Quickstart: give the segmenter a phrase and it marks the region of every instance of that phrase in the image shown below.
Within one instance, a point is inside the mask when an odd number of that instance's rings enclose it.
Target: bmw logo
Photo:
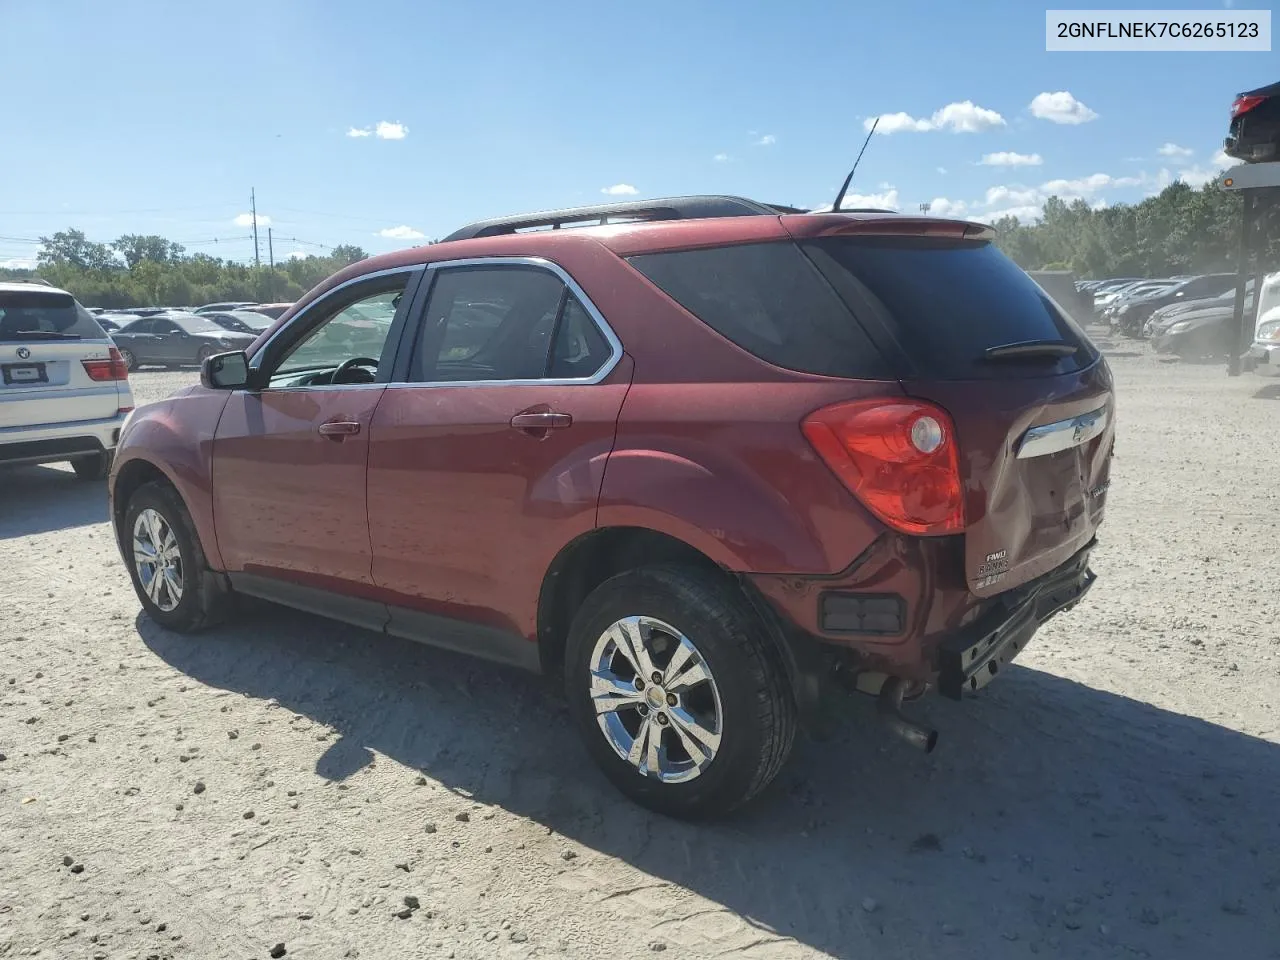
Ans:
[[[17,350],[17,356],[21,359],[25,360],[30,358],[31,352],[27,347],[19,347]]]

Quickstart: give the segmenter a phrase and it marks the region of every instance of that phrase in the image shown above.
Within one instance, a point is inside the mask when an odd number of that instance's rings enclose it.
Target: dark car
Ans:
[[[798,724],[821,717],[826,699],[855,689],[876,696],[892,731],[928,750],[937,733],[901,715],[901,702],[932,687],[954,699],[997,678],[1047,619],[1079,602],[1095,579],[1088,565],[1109,489],[1115,409],[1110,368],[1078,326],[993,244],[994,231],[979,223],[889,214],[787,214],[769,205],[732,197],[696,197],[579,209],[472,224],[444,241],[354,263],[307,294],[287,321],[251,350],[207,359],[198,385],[138,410],[123,434],[110,486],[115,535],[145,612],[163,627],[191,633],[218,621],[235,593],[265,598],[388,634],[443,646],[557,676],[589,752],[619,789],[641,804],[680,817],[719,814],[755,796],[782,768]],[[539,231],[617,216],[634,222]]]
[[[207,318],[193,314],[162,314],[136,319],[111,335],[127,365],[131,370],[143,365],[177,366],[198,364],[208,357],[230,349],[242,349],[252,342],[258,335],[237,333],[225,329]]]
[[[1231,107],[1231,120],[1229,133],[1224,142],[1224,152],[1233,158],[1247,162],[1268,162],[1280,159],[1280,83],[1273,84],[1238,94]]]
[[[1111,322],[1126,336],[1137,337],[1141,335],[1145,323],[1157,309],[1179,302],[1187,302],[1212,298],[1231,291],[1237,283],[1237,274],[1223,273],[1192,277],[1152,291],[1140,296],[1125,297],[1116,307]]]
[[[257,304],[252,306],[253,311],[267,316],[274,320],[281,316],[294,305],[292,302],[281,302],[279,303]]]
[[[255,306],[254,302],[244,301],[226,301],[207,304],[195,308],[192,312],[198,314],[202,314],[210,312],[221,312],[249,308]]]
[[[236,333],[251,334],[255,337],[269,328],[274,321],[271,317],[255,311],[243,310],[234,311],[209,311],[199,315],[207,318],[225,329]]]
[[[1152,343],[1157,353],[1174,355],[1187,360],[1208,359],[1229,356],[1235,329],[1233,306],[1214,305],[1178,315],[1172,322],[1153,334]]]

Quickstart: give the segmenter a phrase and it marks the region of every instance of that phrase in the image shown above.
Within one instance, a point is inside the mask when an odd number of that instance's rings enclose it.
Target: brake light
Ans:
[[[82,360],[82,364],[89,377],[96,382],[128,380],[128,369],[122,357],[117,348],[113,346],[109,350],[109,359]]]
[[[948,414],[937,406],[917,400],[880,398],[834,404],[811,413],[802,423],[803,434],[832,471],[869,510],[892,528],[908,534],[933,536],[958,533],[964,530],[963,497],[954,427]]]
[[[1232,104],[1231,113],[1232,119],[1250,111],[1267,99],[1265,96],[1247,95],[1238,95]]]

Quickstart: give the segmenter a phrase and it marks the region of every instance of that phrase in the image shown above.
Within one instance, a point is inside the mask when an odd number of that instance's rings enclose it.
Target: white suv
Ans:
[[[0,282],[0,464],[69,461],[79,477],[90,480],[106,479],[122,425],[134,405],[125,365],[110,337],[70,293],[38,282]]]

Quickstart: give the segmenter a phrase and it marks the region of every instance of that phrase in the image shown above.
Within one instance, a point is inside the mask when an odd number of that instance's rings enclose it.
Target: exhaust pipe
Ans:
[[[877,709],[889,730],[909,744],[927,753],[931,752],[936,746],[939,733],[933,728],[914,722],[902,714],[902,704],[903,696],[906,686],[906,681],[899,677],[887,677],[878,696]]]

